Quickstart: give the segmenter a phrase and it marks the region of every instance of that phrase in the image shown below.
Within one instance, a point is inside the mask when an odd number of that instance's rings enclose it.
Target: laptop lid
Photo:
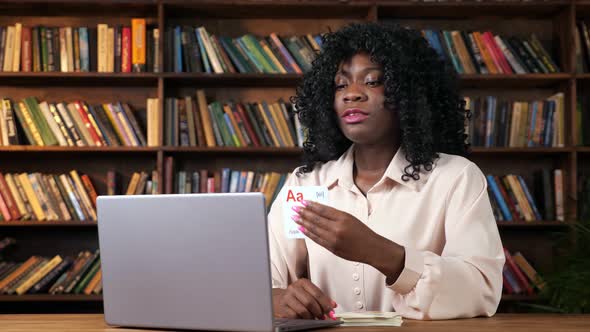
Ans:
[[[273,330],[271,283],[268,243],[264,197],[261,193],[234,193],[226,194],[141,195],[137,196],[99,196],[97,201],[99,242],[103,277],[103,294],[105,319],[108,324],[123,326],[214,330],[267,331]]]

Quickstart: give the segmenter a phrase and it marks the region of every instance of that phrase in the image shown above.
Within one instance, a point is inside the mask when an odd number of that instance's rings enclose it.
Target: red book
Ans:
[[[32,66],[31,64],[32,58],[31,27],[22,26],[21,45],[21,68],[22,72],[30,72]]]
[[[172,156],[168,156],[165,160],[165,172],[164,176],[165,190],[164,194],[172,194],[173,182],[174,182],[173,177],[174,173],[173,166],[174,161]]]
[[[505,56],[495,41],[493,34],[489,31],[487,31],[482,34],[487,42],[495,57],[498,63],[501,67],[503,72],[506,74],[514,74],[510,66],[507,61]]]
[[[534,295],[534,291],[531,285],[520,269],[518,267],[512,258],[512,257],[509,251],[505,248],[503,248],[504,250],[505,255],[506,259],[506,264],[514,275],[517,278],[518,282],[526,292],[529,295]]]
[[[91,202],[94,208],[96,208],[96,204],[97,194],[93,185],[88,176],[88,175],[85,174],[81,176],[81,178],[82,182],[91,200]]]
[[[518,213],[515,205],[511,198],[506,191],[501,181],[498,176],[494,176],[494,179],[496,183],[503,198],[507,204],[513,219],[514,220],[523,219]]]
[[[2,173],[0,173],[0,194],[4,199],[6,205],[13,219],[20,219],[21,215],[16,204],[16,202],[8,186]]]
[[[251,139],[254,146],[258,147],[261,145],[260,144],[257,137],[246,116],[245,115],[243,108],[241,104],[237,103],[235,108],[234,115],[238,120],[239,117],[239,121],[242,122],[247,132],[250,139]]]
[[[96,131],[95,131],[94,127],[90,121],[90,120],[87,113],[84,109],[81,103],[81,102],[78,101],[74,103],[76,109],[80,115],[82,121],[88,130],[96,146],[103,146],[103,142],[102,144],[100,137]]]
[[[131,50],[131,27],[123,27],[122,32],[121,55],[121,72],[131,72],[132,67],[131,58],[132,51]]]
[[[5,221],[9,221],[12,220],[12,217],[8,209],[7,205],[4,200],[1,194],[0,197],[0,213]]]
[[[206,169],[202,169],[198,172],[200,172],[200,193],[207,193],[208,191],[208,172]]]

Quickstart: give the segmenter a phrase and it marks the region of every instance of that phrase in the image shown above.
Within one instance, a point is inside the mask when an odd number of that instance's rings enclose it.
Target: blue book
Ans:
[[[87,27],[79,27],[79,41],[80,63],[80,70],[83,72],[90,72],[89,65],[89,47],[88,32]]]
[[[320,49],[322,48],[323,44],[322,40],[321,35],[316,35],[315,34],[314,39],[316,42],[320,47]]]
[[[549,100],[548,103],[549,114],[547,116],[547,122],[544,142],[546,147],[551,147],[553,142],[552,141],[553,138],[554,124],[555,105],[554,101]]]
[[[536,125],[536,120],[538,108],[538,104],[537,102],[533,102],[532,104],[532,108],[531,121],[529,125],[528,132],[529,139],[528,142],[528,147],[532,147],[535,145],[534,141]]]
[[[501,210],[505,220],[510,221],[512,221],[512,216],[508,207],[500,191],[497,183],[492,175],[487,175],[486,178],[491,189]]]
[[[201,37],[198,28],[195,28],[195,36],[196,36],[199,47],[200,52],[201,54],[201,58],[203,62],[203,66],[205,70],[206,73],[212,73],[212,70],[209,62],[208,55],[205,49],[202,38]]]
[[[229,130],[230,135],[235,147],[240,147],[240,143],[235,131],[233,127],[230,119],[228,114],[224,112],[223,115],[223,117],[226,123]]]
[[[446,58],[446,54],[443,50],[437,35],[435,34],[430,30],[424,30],[426,37],[427,40],[432,48],[438,53],[441,58],[447,60]]]
[[[533,198],[532,197],[524,180],[521,175],[516,175],[517,180],[518,179],[521,186],[522,187],[526,197],[530,204],[537,220],[541,220],[543,219],[537,208]]]
[[[494,123],[495,125],[495,103],[496,99],[491,96],[486,97],[487,101],[487,107],[486,112],[487,118],[486,129],[486,133],[485,147],[493,147],[493,140],[495,128]]]
[[[174,30],[174,69],[175,72],[183,72],[183,61],[181,37],[182,32],[180,26],[176,26]]]
[[[240,171],[236,170],[234,170],[231,172],[231,176],[229,192],[233,193],[238,192],[240,191],[238,189],[240,177]]]
[[[246,186],[248,174],[249,173],[244,171],[240,173],[240,177],[239,182],[238,192],[245,192],[246,190]]]
[[[240,73],[248,73],[249,71],[239,59],[237,54],[235,54],[233,47],[232,49],[233,44],[232,44],[225,39],[228,37],[218,37],[219,41],[231,60],[236,67]]]
[[[225,193],[230,192],[230,182],[231,170],[228,168],[223,168],[221,171],[221,192]]]
[[[109,139],[108,135],[106,135],[106,130],[102,123],[97,115],[96,111],[95,111],[93,106],[89,105],[88,106],[88,110],[89,112],[95,120],[96,123],[99,128],[99,130],[103,133],[103,137],[108,146],[116,146],[119,144],[115,143],[112,143]]]

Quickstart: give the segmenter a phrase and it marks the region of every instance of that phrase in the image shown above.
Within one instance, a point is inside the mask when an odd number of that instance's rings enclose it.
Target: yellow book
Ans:
[[[128,146],[127,140],[124,132],[123,131],[124,129],[119,126],[118,123],[117,119],[115,119],[114,111],[111,108],[109,104],[103,104],[102,106],[104,111],[114,130],[122,145],[127,146]]]
[[[526,221],[534,221],[535,217],[532,208],[529,203],[519,182],[515,175],[506,175],[507,178],[510,184],[511,188],[514,193],[523,212]]]
[[[41,146],[45,146],[45,144],[40,133],[39,127],[37,125],[34,121],[32,115],[27,107],[23,101],[18,102],[18,107],[25,120],[26,125],[30,131],[36,145]]]
[[[136,191],[137,185],[139,181],[140,177],[140,175],[138,172],[134,172],[132,175],[132,176],[128,185],[125,195],[134,195]]]
[[[292,138],[286,121],[280,106],[277,102],[269,105],[269,107],[277,125],[280,134],[287,146],[295,146],[294,142]]]
[[[5,45],[4,52],[4,56],[3,71],[7,72],[11,72],[13,68],[14,45],[15,37],[15,26],[7,26],[6,29]]]
[[[133,18],[131,23],[132,23],[131,29],[132,37],[132,59],[133,71],[140,72],[145,70],[146,58],[146,20],[143,18]]]
[[[196,91],[196,96],[199,110],[199,114],[201,118],[202,126],[204,131],[205,139],[207,147],[215,147],[216,145],[215,137],[213,132],[211,119],[208,110],[207,100],[204,91],[200,89]]]
[[[17,72],[21,71],[20,70],[21,50],[21,45],[22,39],[21,41],[22,33],[22,24],[20,23],[16,23],[15,26],[14,47],[14,52],[12,66],[12,71]]]
[[[109,27],[107,30],[107,64],[106,66],[109,73],[115,72],[114,64],[115,44],[115,32],[113,27]]]
[[[67,58],[67,64],[68,72],[73,72],[75,71],[74,64],[74,44],[72,27],[65,27],[66,46]]]
[[[259,39],[258,41],[263,50],[279,70],[281,74],[282,73],[286,75],[287,71],[272,51],[267,42],[263,39]]]
[[[27,173],[22,173],[17,175],[18,180],[21,184],[23,188],[37,220],[42,221],[47,219],[44,213],[40,203],[33,189],[28,177]]]
[[[159,134],[159,98],[148,98],[147,101],[147,147],[155,147],[160,145]]]
[[[37,272],[32,275],[25,281],[16,289],[16,294],[21,295],[25,293],[32,287],[37,283],[46,275],[58,265],[62,262],[62,258],[58,255],[57,255],[51,259],[51,260],[44,264],[42,266]]]
[[[269,119],[266,114],[261,103],[257,103],[258,110],[262,117],[264,122],[264,125],[267,127],[268,131],[271,135],[272,140],[275,147],[280,147],[281,145],[276,135],[279,133],[276,133],[275,135],[275,131],[274,131]]]
[[[242,147],[247,146],[246,140],[243,136],[241,131],[236,121],[232,111],[229,105],[224,105],[223,108],[224,111],[228,116],[236,134],[238,140],[240,144],[239,146]]]

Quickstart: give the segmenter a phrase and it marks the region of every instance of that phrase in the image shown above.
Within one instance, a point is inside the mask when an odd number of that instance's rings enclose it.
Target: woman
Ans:
[[[293,100],[301,122],[309,132],[304,149],[305,165],[294,171],[286,186],[328,186],[329,206],[307,201],[296,207],[296,220],[306,239],[287,239],[284,234],[281,201],[275,201],[269,214],[269,230],[275,315],[280,317],[322,319],[336,311],[396,311],[405,317],[417,319],[445,319],[495,314],[501,295],[504,253],[488,197],[485,177],[476,165],[461,156],[465,152],[464,109],[456,88],[456,76],[418,32],[404,28],[374,24],[352,24],[324,37],[323,49],[304,78]]]

